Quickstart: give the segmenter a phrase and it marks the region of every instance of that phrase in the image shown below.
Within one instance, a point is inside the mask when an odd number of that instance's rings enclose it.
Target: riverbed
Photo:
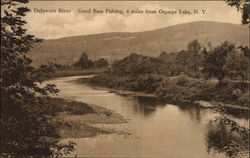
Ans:
[[[213,150],[208,150],[208,143],[207,138],[209,121],[213,119],[220,114],[214,112],[210,109],[194,106],[187,106],[168,104],[162,102],[153,97],[127,95],[119,94],[111,90],[92,87],[89,85],[75,82],[78,79],[85,76],[76,76],[70,77],[56,78],[46,82],[56,84],[60,92],[58,97],[65,98],[101,106],[111,110],[124,116],[124,118],[128,119],[128,123],[121,125],[124,129],[129,131],[130,134],[121,134],[117,133],[100,135],[96,137],[86,138],[69,138],[77,143],[76,151],[66,156],[91,157],[158,157],[181,158],[195,157],[206,158],[227,157],[223,152],[219,153]],[[247,127],[249,124],[249,120],[245,118],[234,118],[240,125]]]

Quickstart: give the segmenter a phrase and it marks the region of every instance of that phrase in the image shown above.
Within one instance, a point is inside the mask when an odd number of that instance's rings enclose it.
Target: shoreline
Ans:
[[[67,99],[62,99],[56,98],[63,102],[67,106],[72,104],[73,105],[76,103],[81,105],[87,106],[93,109],[93,112],[88,113],[84,114],[74,114],[70,113],[67,109],[57,113],[53,118],[55,122],[59,122],[61,127],[57,128],[62,139],[69,138],[87,138],[105,134],[119,134],[128,136],[132,134],[127,125],[129,119],[125,118],[121,115],[115,112],[103,107],[99,105],[87,104],[83,102],[78,102],[73,100]],[[235,110],[241,113],[249,113],[249,107],[243,107],[235,105],[227,104],[221,102],[217,102],[213,101],[207,103],[211,104],[211,106],[203,106],[202,104],[198,105],[195,101],[193,102],[183,102],[184,104],[188,104],[205,108],[225,107],[226,108],[233,111]],[[94,88],[99,89],[107,90],[111,92],[117,93],[121,95],[134,96],[150,97],[159,98],[154,94],[146,94],[148,93],[130,91],[111,88],[106,87],[94,86],[89,83],[83,83],[88,84]],[[83,80],[79,79],[75,81],[78,82]],[[181,102],[175,104],[180,106]],[[61,105],[66,106],[62,104],[58,104]]]
[[[77,82],[87,84],[94,88],[102,90],[108,90],[108,91],[117,93],[121,95],[134,96],[151,97],[157,98],[159,99],[163,99],[152,93],[139,92],[126,90],[124,90],[118,89],[101,86],[94,85],[87,82],[86,81],[84,78],[80,78]],[[192,102],[177,102],[180,103],[185,103],[191,104],[205,108],[210,108],[221,107],[230,108],[238,110],[241,110],[250,111],[250,107],[236,105],[234,104],[230,104],[217,101],[210,101],[200,100],[196,100]],[[197,102],[206,102],[206,104],[211,104],[209,105],[204,105]]]
[[[150,97],[159,98],[154,94],[150,94],[142,92],[138,92],[134,91],[123,90],[112,88],[104,87],[94,86],[90,84],[89,85],[96,89],[101,90],[108,90],[108,91],[116,93],[121,95],[132,96],[137,96],[146,97]]]
[[[123,125],[124,127],[128,123],[128,119],[121,115],[115,112],[103,107],[98,105],[88,104],[81,102],[77,102],[69,99],[55,98],[51,98],[53,102],[64,109],[58,112],[52,117],[52,121],[58,125],[57,129],[61,138],[81,138],[94,137],[98,135],[105,134],[110,134],[115,133],[128,135],[132,134],[128,131],[124,130]],[[80,114],[78,111],[81,111],[87,108],[94,110],[89,112]],[[78,106],[76,110],[71,106],[75,106],[77,103],[77,107]]]
[[[52,79],[62,77],[78,76],[87,75],[94,75],[103,73],[108,70],[106,69],[108,68],[94,68],[96,69],[91,69],[75,70],[55,70],[53,74],[52,74],[50,79]]]

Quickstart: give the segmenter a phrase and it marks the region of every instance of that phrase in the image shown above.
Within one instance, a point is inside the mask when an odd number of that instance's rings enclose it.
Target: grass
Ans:
[[[56,125],[59,131],[60,136],[64,138],[76,138],[93,137],[100,134],[108,134],[117,132],[121,133],[119,130],[114,130],[112,127],[113,124],[118,124],[116,125],[127,123],[127,120],[123,118],[123,116],[100,106],[79,102],[72,100],[67,100],[59,98],[48,98],[44,105],[44,111],[46,115],[52,116],[52,120]],[[111,126],[110,128],[105,128],[103,125],[105,124],[110,124]],[[95,126],[100,124],[103,126]],[[126,134],[126,132],[121,132]]]
[[[85,103],[84,103],[73,101],[69,102],[68,101],[68,106],[66,106],[65,110],[70,112],[72,114],[77,115],[81,115],[91,113],[95,113],[94,109],[90,106],[89,106]]]
[[[91,113],[95,113],[94,109],[92,107],[85,103],[69,100],[67,100],[59,98],[48,98],[44,105],[44,110],[46,114],[51,115],[55,115],[60,112],[67,112],[71,114],[78,115],[86,114]]]

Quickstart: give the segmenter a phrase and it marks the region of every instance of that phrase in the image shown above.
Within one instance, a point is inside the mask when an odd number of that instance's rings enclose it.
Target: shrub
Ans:
[[[239,97],[238,102],[239,103],[242,105],[247,106],[250,104],[249,101],[249,93],[245,93],[243,94]]]
[[[87,103],[78,102],[74,101],[66,100],[59,98],[48,98],[46,102],[45,102],[43,106],[44,109],[44,113],[47,115],[56,115],[56,113],[61,112],[67,111],[71,113],[72,114],[76,114],[80,115],[90,113],[94,113],[94,109],[86,104]]]
[[[177,85],[184,86],[188,81],[189,83],[188,77],[184,75],[180,75],[177,79]]]
[[[85,103],[73,101],[70,102],[69,101],[65,109],[65,110],[70,112],[71,114],[80,115],[91,113],[94,113],[95,112],[93,108],[89,106]]]
[[[156,74],[143,74],[135,76],[122,76],[124,77],[113,76],[110,74],[103,75],[97,76],[91,79],[91,82],[96,85],[128,90],[145,92],[150,93],[154,93],[160,98],[171,101],[182,102],[189,102],[197,100],[214,101],[222,101],[226,103],[238,103],[242,104],[247,105],[247,95],[241,96],[241,93],[247,93],[247,84],[238,83],[232,82],[225,82],[220,85],[199,79],[192,78],[185,75],[181,75],[176,77],[167,77],[162,75]]]
[[[204,75],[200,72],[187,72],[187,74],[186,72],[187,76],[194,78],[202,78],[203,76]]]

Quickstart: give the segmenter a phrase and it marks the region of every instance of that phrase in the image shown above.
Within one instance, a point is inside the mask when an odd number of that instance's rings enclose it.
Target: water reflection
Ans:
[[[231,132],[230,128],[224,127],[218,122],[209,122],[209,120],[214,120],[218,113],[214,113],[209,109],[199,107],[190,105],[177,105],[167,104],[153,97],[131,96],[132,95],[123,96],[106,89],[104,90],[91,87],[88,85],[71,82],[81,77],[65,77],[67,78],[56,79],[50,82],[56,83],[61,92],[59,97],[68,98],[72,97],[76,100],[105,107],[118,113],[129,119],[128,127],[133,131],[133,135],[125,138],[123,136],[114,134],[112,135],[99,136],[94,138],[86,138],[73,140],[77,143],[76,153],[71,156],[77,155],[80,156],[104,156],[143,157],[173,157],[178,158],[195,157],[210,158],[232,156],[231,152],[223,148],[232,148],[232,142],[244,139],[237,136],[237,132]],[[235,115],[241,123],[247,124],[247,120],[239,118]],[[214,154],[211,154],[212,151],[218,151]]]
[[[180,109],[185,112],[188,113],[189,117],[190,115],[191,120],[199,122],[201,121],[201,117],[204,112],[207,112],[205,111],[209,109],[201,109],[200,107],[189,105],[185,105],[183,106],[179,106]]]
[[[162,100],[155,97],[148,97],[140,96],[136,96],[132,99],[137,102],[136,103],[134,107],[135,112],[138,112],[146,116],[150,117],[156,110],[164,107],[167,105],[165,101]],[[200,107],[195,106],[191,105],[176,105],[177,108],[183,112],[188,114],[189,117],[190,115],[191,120],[200,122],[201,121],[202,113],[206,112],[209,109],[203,109]]]
[[[163,107],[165,104],[158,99],[154,97],[147,97],[141,96],[137,96],[133,98],[137,103],[136,106],[133,106],[135,111],[140,113],[147,117],[150,117],[155,111],[156,113],[157,108]]]

